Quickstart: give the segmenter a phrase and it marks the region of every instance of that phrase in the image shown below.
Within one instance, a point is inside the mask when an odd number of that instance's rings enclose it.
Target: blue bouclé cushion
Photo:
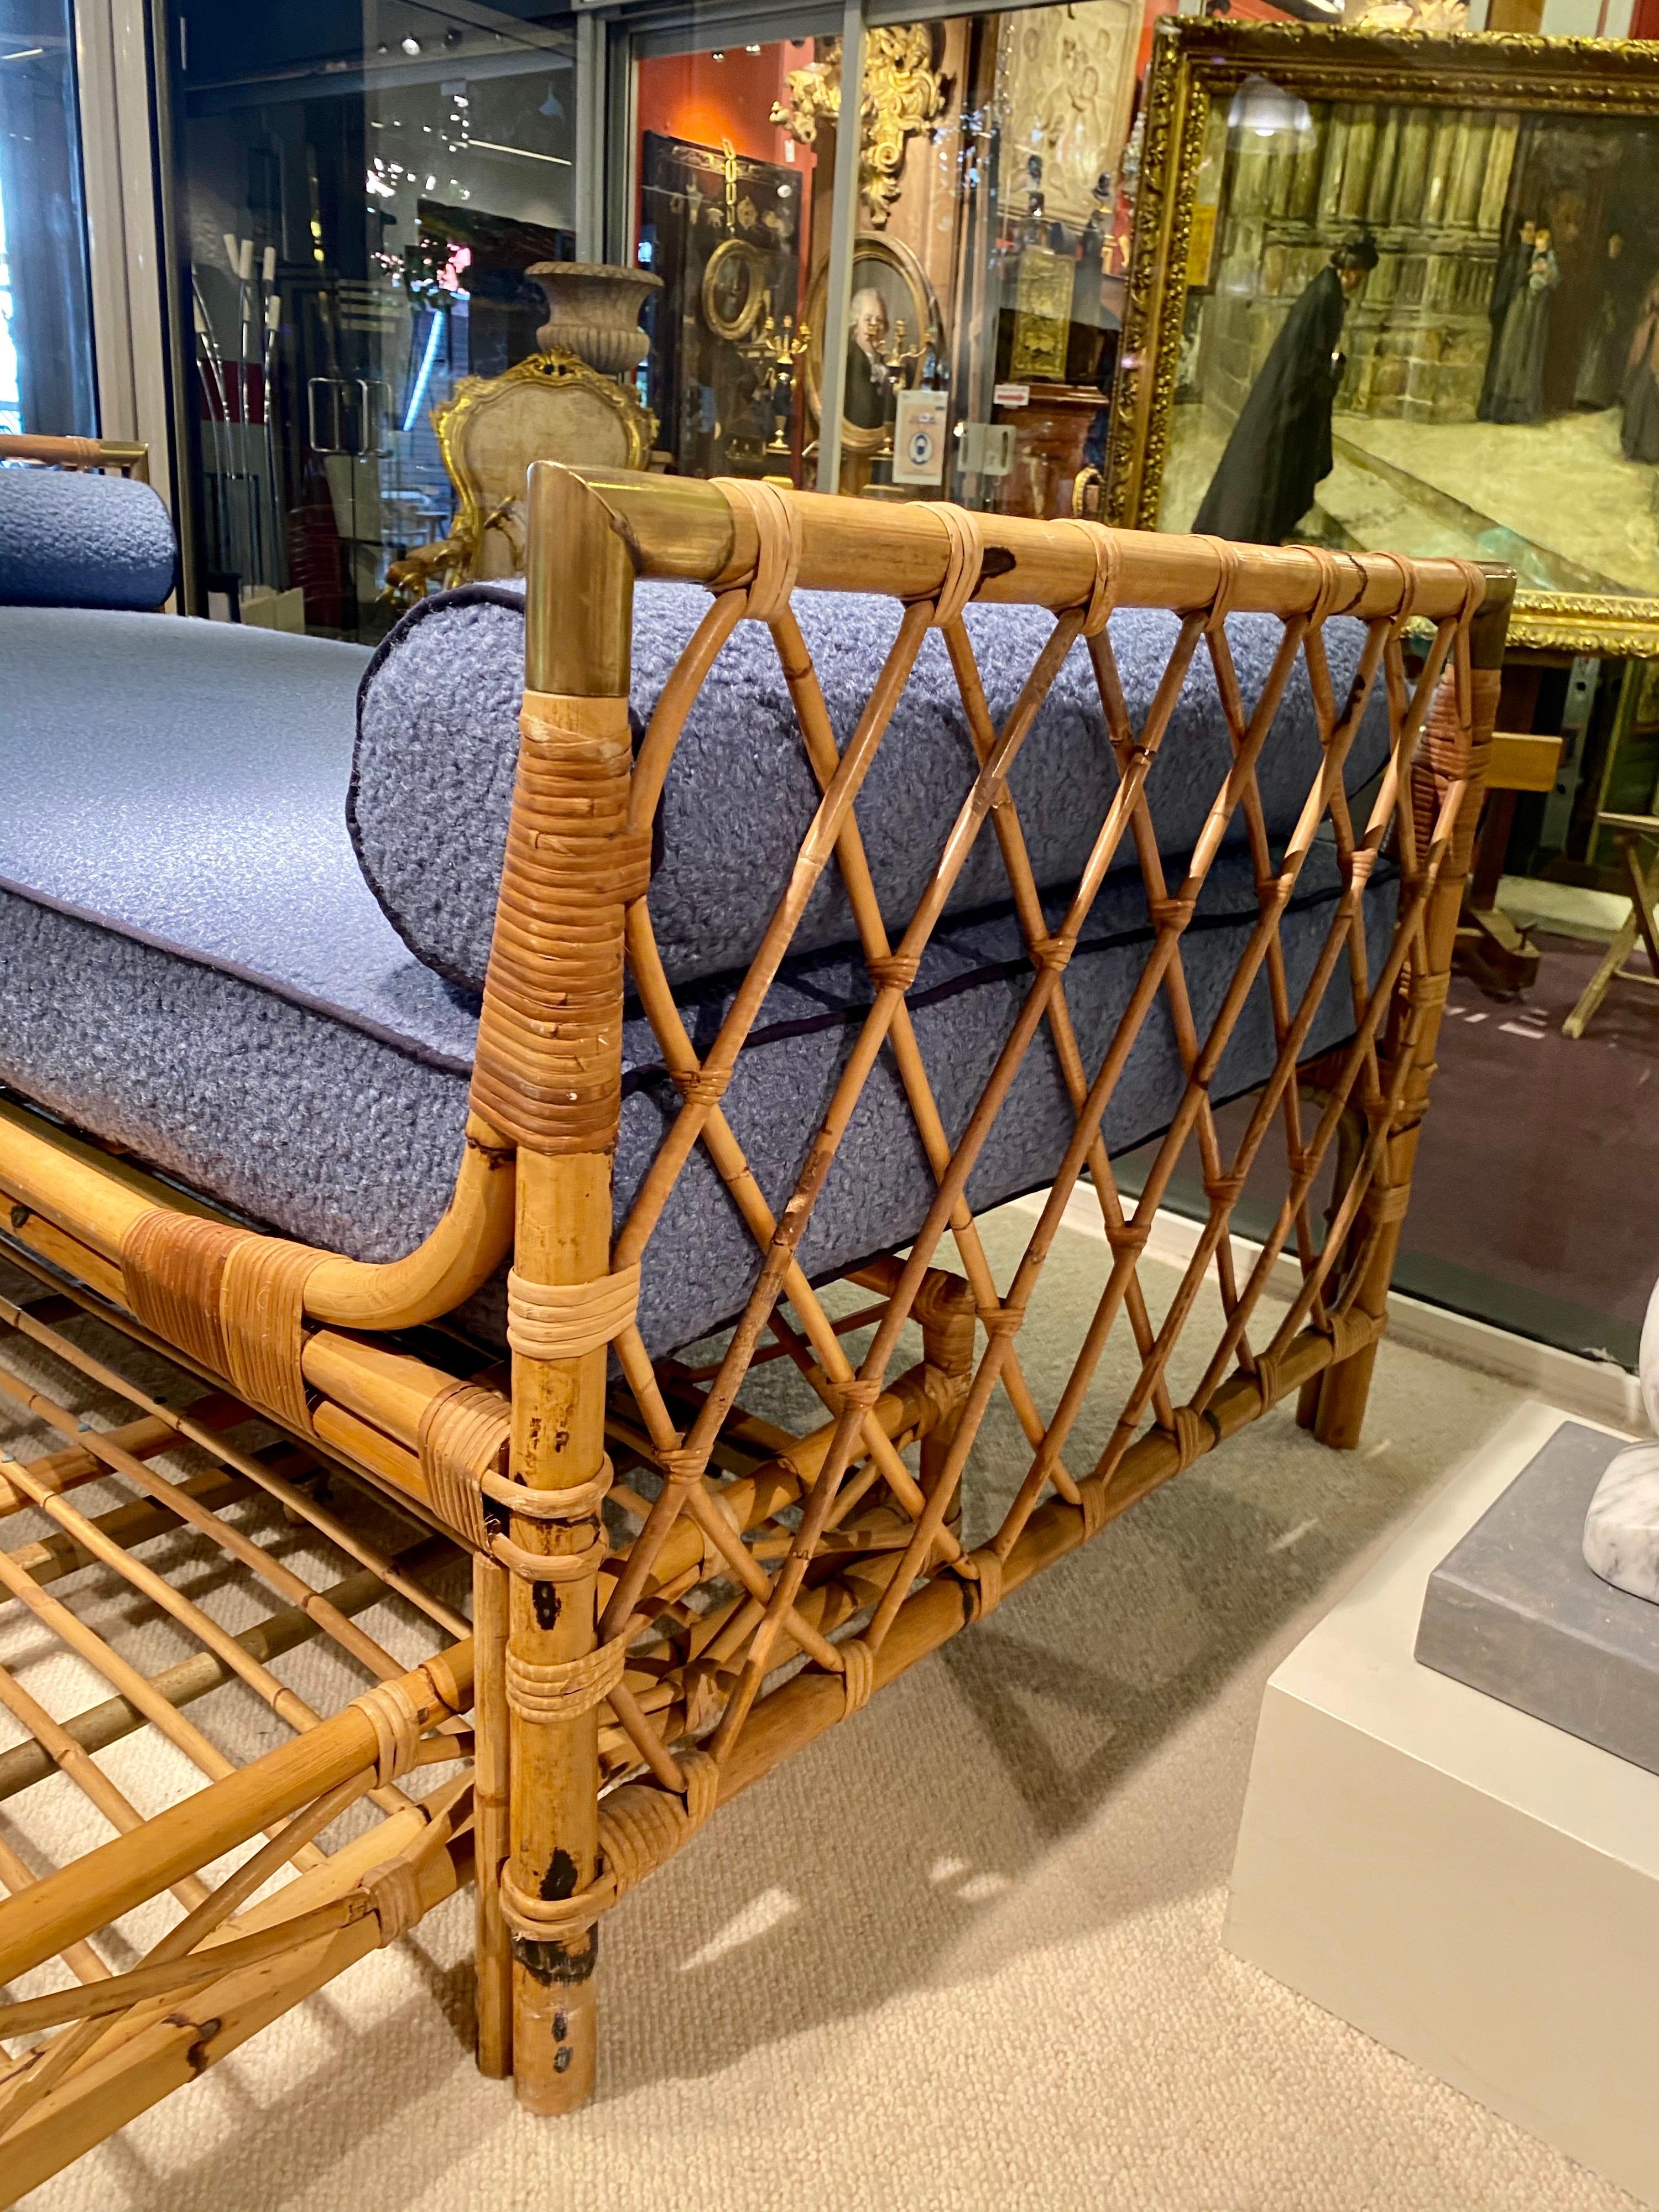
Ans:
[[[514,774],[524,678],[523,586],[491,583],[423,601],[389,635],[367,670],[361,693],[349,821],[362,872],[392,924],[422,962],[472,992],[483,987]],[[756,952],[820,799],[773,642],[764,625],[744,621],[725,646],[691,709],[668,775],[657,820],[650,916],[666,975],[678,986],[744,966]],[[926,887],[976,775],[977,761],[942,638],[931,633],[856,802],[860,830],[889,930],[901,931]],[[1077,645],[1063,666],[1009,775],[1033,872],[1041,889],[1076,884],[1117,786],[1117,770],[1087,649]],[[1192,852],[1232,757],[1211,661],[1200,647],[1146,786],[1160,852],[1172,859]],[[840,746],[849,741],[902,617],[895,599],[801,592],[794,605]],[[1322,763],[1310,684],[1299,659],[1256,770],[1269,835],[1289,835]],[[637,740],[710,599],[692,585],[646,583],[635,590],[631,711]],[[969,605],[965,618],[994,719],[1000,726],[1052,630],[1054,617],[1032,606]],[[1126,608],[1112,617],[1111,636],[1130,715],[1138,728],[1156,695],[1180,626],[1173,615]],[[792,943],[795,953],[848,943],[857,933],[838,869],[821,879]],[[1246,704],[1256,700],[1284,635],[1275,618],[1231,617],[1226,629]],[[995,836],[978,838],[946,908],[962,914],[1012,896]],[[1387,707],[1378,685],[1346,763],[1351,793],[1376,775],[1387,756]],[[1340,618],[1327,624],[1326,646],[1339,701],[1352,682],[1365,633],[1360,623]],[[1135,870],[1135,847],[1126,835],[1114,865]],[[1226,842],[1243,844],[1248,823],[1237,809]]]
[[[174,586],[177,544],[167,509],[153,488],[134,480],[33,467],[0,467],[0,605],[145,611],[158,609]]]
[[[416,959],[362,880],[344,823],[362,648],[234,625],[131,614],[0,606],[0,1084],[262,1224],[366,1261],[394,1260],[428,1235],[451,1196],[467,1116],[477,1002]],[[843,942],[786,960],[757,1015],[722,1108],[775,1216],[794,1191],[876,994],[863,957]],[[958,1142],[1028,998],[1033,974],[1019,921],[1006,897],[940,922],[908,998],[910,1021],[948,1140]],[[894,1061],[877,1057],[798,1250],[815,1281],[916,1235],[939,1186]],[[648,1243],[638,1324],[653,1354],[690,1342],[742,1310],[763,1255],[708,1154],[694,1146]],[[1139,985],[1155,933],[1138,870],[1112,874],[1092,905],[1062,984],[1085,1068],[1099,1067]],[[1046,1028],[1033,1039],[967,1186],[975,1211],[1051,1180],[1076,1125],[1065,1075]],[[1297,1004],[1335,928],[1344,951],[1304,1042],[1308,1056],[1337,1045],[1355,1026],[1342,869],[1334,842],[1316,836],[1279,929],[1286,988]],[[1249,847],[1236,842],[1216,859],[1181,945],[1182,970],[1200,1036],[1214,1023],[1261,915]],[[681,1103],[657,1036],[630,1003],[620,1038],[623,1100],[614,1163],[617,1219],[626,1218]],[[1187,1085],[1179,1038],[1160,996],[1121,1069],[1102,1126],[1109,1151],[1129,1150],[1168,1126]],[[1209,1081],[1218,1101],[1262,1082],[1279,1049],[1268,974],[1263,964]],[[659,923],[686,943],[732,909],[731,874],[711,868],[700,904],[689,836],[674,813],[658,884],[678,886]],[[727,970],[675,991],[694,1048],[704,1054],[729,1014],[738,979]],[[671,807],[708,812],[720,787],[717,723],[670,787]],[[739,788],[798,788],[733,714],[724,733]],[[1379,968],[1394,921],[1396,882],[1384,864],[1363,905],[1372,974]],[[499,1277],[462,1316],[486,1340],[501,1341],[506,1291]],[[483,730],[513,729],[520,674],[510,691],[474,693]],[[455,776],[465,736],[427,720],[424,739]],[[1207,776],[1218,758],[1194,719],[1180,741]],[[457,616],[518,623],[517,611],[484,604]],[[1169,796],[1189,809],[1202,780],[1176,781]],[[931,842],[944,831],[923,817],[912,835]],[[485,906],[495,884],[481,851]],[[1066,889],[1044,908],[1054,927]]]

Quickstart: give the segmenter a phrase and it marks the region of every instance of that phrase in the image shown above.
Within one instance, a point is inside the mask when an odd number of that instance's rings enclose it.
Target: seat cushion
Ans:
[[[366,659],[356,648],[216,625],[0,609],[0,644],[16,709],[0,725],[0,753],[12,801],[0,830],[0,1078],[26,1097],[256,1222],[365,1260],[398,1257],[431,1229],[446,1204],[461,1151],[477,1007],[472,997],[413,959],[356,868],[343,823],[356,688]],[[726,1110],[774,1207],[786,1198],[873,994],[860,958],[834,947],[792,957],[773,986],[726,1096]],[[951,1138],[961,1133],[1030,984],[1018,930],[1006,904],[949,920],[929,946],[911,999],[916,1032]],[[881,1056],[802,1243],[803,1265],[821,1277],[915,1235],[935,1186],[890,1059]],[[699,1148],[679,1180],[648,1249],[640,1322],[653,1352],[691,1341],[739,1310],[760,1263],[729,1194]],[[1064,982],[1085,1062],[1098,1064],[1143,966],[1151,935],[1139,878],[1119,875],[1101,893]],[[982,1207],[1049,1180],[1073,1127],[1054,1055],[1038,1037],[969,1186]],[[1227,853],[1212,872],[1182,951],[1200,1030],[1212,1019],[1258,911],[1247,854]],[[618,1217],[629,1206],[678,1103],[651,1030],[635,1008],[623,1024],[624,1098],[615,1169]],[[1111,1150],[1132,1148],[1168,1124],[1184,1079],[1162,1006],[1151,1014],[1115,1093],[1105,1127]],[[1310,975],[1341,888],[1334,851],[1318,844],[1282,930],[1292,992]],[[1212,1087],[1218,1097],[1255,1087],[1275,1057],[1265,977],[1259,979]],[[700,1052],[712,1041],[734,988],[729,975],[682,989],[684,1018]],[[1353,1015],[1344,960],[1307,1041],[1310,1054],[1351,1032]],[[1367,896],[1373,964],[1392,926],[1395,886],[1386,880]],[[480,1335],[501,1340],[499,1284],[468,1315]],[[72,713],[48,679],[75,669]]]
[[[148,484],[117,477],[30,467],[0,468],[0,605],[155,611],[173,588],[177,546],[167,509]]]
[[[511,793],[524,676],[522,586],[473,586],[421,604],[382,642],[363,684],[351,799],[352,834],[368,879],[403,938],[427,964],[476,991],[483,984]],[[772,641],[761,624],[743,623],[725,647],[692,710],[667,780],[657,827],[651,915],[666,974],[677,984],[720,972],[750,958],[776,904],[819,797]],[[889,927],[902,927],[931,874],[977,767],[941,637],[932,633],[857,802],[861,834]],[[1067,659],[1017,759],[1010,780],[1038,885],[1075,883],[1118,781],[1088,653],[1079,644]],[[1190,853],[1231,757],[1208,653],[1200,648],[1147,784],[1159,848],[1170,857]],[[892,599],[800,592],[795,605],[840,743],[848,740],[901,617]],[[1265,816],[1271,832],[1288,835],[1316,777],[1321,757],[1310,688],[1299,661],[1258,767]],[[647,584],[635,592],[632,720],[640,732],[710,599],[694,586]],[[970,605],[965,617],[994,715],[1001,721],[1053,627],[1041,609]],[[1126,609],[1112,618],[1113,645],[1136,726],[1152,702],[1178,628],[1172,616]],[[1255,698],[1283,635],[1276,619],[1243,616],[1226,626],[1247,702]],[[821,881],[793,943],[801,951],[848,941],[855,933],[838,875]],[[994,837],[976,847],[952,892],[953,912],[1006,898],[1011,890]],[[1348,758],[1347,784],[1355,792],[1379,771],[1387,752],[1386,708],[1378,690]],[[1337,620],[1326,633],[1337,697],[1347,693],[1364,641],[1361,624]],[[1134,868],[1133,846],[1126,838],[1117,865]],[[1242,813],[1229,836],[1243,840]]]
[[[396,975],[361,991],[357,1006],[326,1008],[283,976],[234,969],[12,890],[0,890],[0,968],[5,974],[0,1076],[23,1094],[255,1222],[368,1261],[398,1257],[432,1229],[447,1200],[462,1148],[477,1014],[460,1000],[398,994]],[[786,1201],[873,995],[860,962],[833,950],[786,963],[726,1094],[725,1112],[774,1211]],[[1031,984],[1015,921],[1006,911],[949,920],[929,951],[911,999],[915,1030],[948,1133],[959,1138]],[[883,1054],[863,1092],[799,1249],[808,1274],[819,1279],[915,1237],[936,1187],[891,1060]],[[702,1337],[740,1310],[762,1260],[725,1186],[698,1147],[680,1176],[647,1250],[638,1318],[648,1349],[660,1353]],[[968,1186],[980,1210],[1051,1181],[1073,1127],[1060,1070],[1045,1032],[1030,1051]],[[1125,878],[1107,885],[1065,983],[1085,1062],[1098,1065],[1138,980],[1152,937],[1138,889]],[[617,1218],[623,1218],[679,1103],[648,1025],[636,1012],[623,1026],[624,1094],[615,1165]],[[1188,937],[1185,964],[1200,1030],[1213,1019],[1256,915],[1248,866],[1232,854],[1222,861]],[[1131,1150],[1166,1127],[1184,1087],[1175,1038],[1161,1002],[1149,1017],[1117,1086],[1103,1126],[1110,1151]],[[1309,865],[1314,882],[1285,919],[1286,970],[1293,994],[1307,982],[1335,904],[1334,861],[1322,850]],[[1212,1087],[1218,1101],[1257,1085],[1275,1058],[1266,977],[1259,979]],[[1309,1036],[1310,1054],[1335,1044],[1353,1028],[1345,960]],[[730,1005],[730,984],[716,980],[686,994],[693,1038],[706,1047]],[[498,1281],[462,1316],[483,1340],[505,1342],[502,1286]],[[1368,933],[1375,965],[1392,922],[1393,884],[1369,896]],[[364,928],[365,972],[376,947]]]

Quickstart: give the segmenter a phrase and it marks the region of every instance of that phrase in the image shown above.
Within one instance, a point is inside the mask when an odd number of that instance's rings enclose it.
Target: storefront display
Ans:
[[[96,435],[99,427],[71,10],[65,0],[16,0],[0,13],[0,434]]]
[[[622,9],[580,52],[570,19],[434,22],[404,0],[390,0],[328,53],[263,6],[231,18],[194,0],[184,14],[175,87],[182,152],[174,254],[194,325],[184,364],[201,526],[186,554],[186,599],[204,611],[364,640],[383,634],[411,569],[457,528],[477,536],[441,451],[439,421],[468,380],[497,380],[541,353],[573,352],[655,417],[650,465],[672,473],[819,481],[825,388],[841,391],[837,484],[884,496],[950,496],[971,507],[1039,516],[1070,512],[1079,482],[1103,461],[1129,235],[1129,139],[1146,44],[1143,0],[1077,0],[868,27],[861,41],[857,157],[840,208],[835,155],[842,118],[842,42],[806,14],[762,41],[732,35],[742,21],[697,7],[675,28],[652,12]],[[545,322],[541,272],[568,264],[635,267],[660,287],[644,307],[645,358],[601,362]],[[925,470],[895,452],[899,398],[925,394]],[[585,99],[600,119],[580,143],[574,119]]]

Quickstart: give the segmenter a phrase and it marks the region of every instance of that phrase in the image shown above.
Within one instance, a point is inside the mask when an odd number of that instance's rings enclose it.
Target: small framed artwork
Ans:
[[[1568,652],[1654,656],[1659,642],[1659,47],[1483,33],[1460,37],[1164,18],[1158,27],[1146,101],[1146,143],[1103,504],[1109,520],[1133,526],[1506,562],[1521,579],[1512,639]]]
[[[842,429],[842,445],[849,453],[872,454],[890,451],[897,394],[918,386],[941,343],[938,303],[932,285],[917,258],[902,242],[875,233],[860,233],[854,241]],[[807,400],[815,418],[821,414],[823,369],[822,338],[828,282],[827,263],[821,264],[809,293],[806,316],[809,335],[805,360]]]

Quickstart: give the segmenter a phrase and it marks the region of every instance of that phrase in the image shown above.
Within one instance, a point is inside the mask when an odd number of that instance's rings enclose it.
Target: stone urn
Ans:
[[[550,312],[537,334],[542,349],[571,353],[603,374],[619,379],[630,378],[648,353],[649,339],[638,323],[644,300],[663,286],[659,276],[640,268],[547,261],[530,267],[525,273],[545,294]]]

